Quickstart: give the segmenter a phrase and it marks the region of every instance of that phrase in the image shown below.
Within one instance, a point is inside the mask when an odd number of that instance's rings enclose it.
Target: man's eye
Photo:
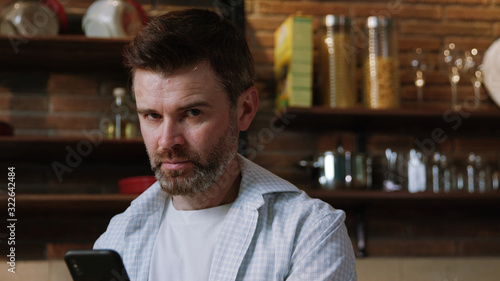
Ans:
[[[200,110],[196,109],[191,109],[187,111],[187,116],[189,117],[193,117],[197,116],[201,113]]]
[[[154,113],[148,113],[150,114],[146,114],[146,118],[152,120],[159,119],[161,117],[160,114]]]

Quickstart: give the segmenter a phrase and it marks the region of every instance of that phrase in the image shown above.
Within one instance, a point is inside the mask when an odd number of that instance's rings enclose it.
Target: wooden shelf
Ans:
[[[464,193],[442,193],[438,194],[426,193],[389,192],[373,191],[333,191],[316,189],[318,190],[305,190],[310,197],[322,199],[336,207],[352,207],[375,206],[379,205],[388,206],[418,206],[435,205],[444,206],[448,205],[455,206],[499,206],[500,200],[500,192],[494,192],[470,194]],[[138,195],[121,194],[16,194],[16,207],[20,210],[32,211],[39,210],[80,210],[84,209],[103,210],[124,210],[129,206],[131,201],[135,199]],[[1,194],[0,197],[2,201],[6,202],[7,194]]]
[[[382,110],[375,110],[363,108],[335,109],[316,106],[309,108],[293,107],[285,108],[280,115],[290,123],[284,125],[290,129],[296,129],[320,131],[334,130],[343,131],[373,133],[408,134],[408,135],[430,137],[433,130],[439,129],[449,136],[469,134],[484,136],[500,136],[500,131],[495,129],[496,122],[500,121],[500,109],[493,107],[482,107],[476,110],[467,110],[453,111],[447,108],[405,108]]]
[[[142,138],[124,139],[100,139],[96,136],[78,138],[56,137],[30,137],[8,136],[2,136],[0,139],[0,145],[2,152],[0,159],[13,160],[47,160],[64,159],[68,155],[69,151],[84,152],[86,159],[119,161],[125,159],[147,161],[148,158]],[[150,162],[145,162],[146,165]]]
[[[57,210],[61,211],[66,210],[91,210],[93,211],[116,210],[120,212],[124,210],[130,205],[131,201],[135,199],[138,195],[120,194],[16,194],[16,211],[29,211],[42,210],[44,211]],[[3,193],[0,197],[2,201],[7,202],[7,195]]]
[[[310,189],[305,191],[310,197],[322,199],[336,207],[356,207],[369,205],[372,206],[415,206],[438,205],[467,206],[491,206],[500,204],[500,192],[470,193],[461,192],[439,193],[423,192],[419,193],[399,192],[367,191],[369,190],[343,190],[335,191],[320,189]]]
[[[42,37],[0,36],[0,69],[5,71],[18,70],[34,70],[83,71],[89,70],[100,71],[124,71],[122,64],[123,59],[122,54],[123,47],[131,40],[127,39],[112,39],[88,38],[82,35],[59,35],[61,36]]]

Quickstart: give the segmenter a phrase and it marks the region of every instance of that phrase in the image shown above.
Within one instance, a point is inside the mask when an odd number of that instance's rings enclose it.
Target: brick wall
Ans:
[[[322,132],[308,132],[287,130],[263,136],[264,129],[269,128],[274,117],[273,110],[274,87],[273,76],[273,32],[289,14],[298,12],[313,15],[316,37],[322,17],[328,13],[348,15],[359,22],[371,15],[389,15],[397,19],[398,26],[401,66],[401,94],[403,106],[415,106],[416,95],[409,63],[412,53],[416,47],[422,48],[433,61],[437,61],[437,54],[443,43],[454,41],[458,46],[476,47],[483,52],[500,33],[500,2],[496,0],[420,0],[382,1],[373,0],[357,1],[274,1],[246,0],[245,4],[246,14],[246,35],[255,60],[261,101],[259,112],[248,135],[257,153],[252,155],[253,160],[300,187],[309,187],[313,184],[310,175],[296,165],[299,160],[318,151],[333,149],[340,138],[345,148],[352,150],[355,146],[355,135],[326,129]],[[82,136],[82,130],[97,128],[99,119],[109,106],[112,99],[112,87],[127,85],[127,77],[122,73],[110,73],[97,70],[88,72],[34,71],[24,69],[0,72],[0,121],[10,122],[15,128],[15,135],[40,136]],[[500,231],[493,221],[499,214],[497,209],[481,211],[489,212],[482,222],[474,224],[478,213],[457,212],[450,215],[455,220],[451,231],[436,228],[442,221],[426,221],[425,217],[432,217],[434,212],[450,212],[454,205],[444,208],[434,208],[419,214],[419,208],[411,209],[398,216],[392,216],[392,212],[401,207],[369,209],[370,222],[367,226],[369,233],[373,234],[368,250],[370,255],[400,256],[404,255],[415,256],[500,255]],[[105,175],[90,180],[82,173],[72,181],[66,181],[67,186],[54,187],[50,168],[39,163],[23,162],[19,164],[32,174],[38,175],[37,180],[29,181],[25,192],[100,192],[96,190]],[[438,146],[441,150],[451,152],[486,151],[495,155],[500,151],[498,140],[475,138],[471,135],[464,138],[451,138]],[[436,69],[430,73],[424,92],[425,104],[445,108],[450,104],[450,88],[446,77]],[[68,239],[50,235],[50,230],[45,230],[47,239],[31,241],[25,256],[29,258],[46,258],[59,243],[68,243]],[[389,146],[412,148],[414,137],[383,135],[372,135],[368,140],[368,147],[374,152]],[[92,1],[68,1],[61,1],[68,12],[78,19]],[[158,9],[153,11],[148,1],[140,1],[146,10],[152,13],[184,8],[166,1],[159,1]],[[347,207],[349,232],[353,237],[356,232],[356,210]],[[92,230],[92,237],[79,237],[79,244],[89,245],[102,230],[103,224]],[[459,86],[459,96],[461,100],[473,95],[472,89],[467,83]],[[120,175],[136,167],[128,166],[117,172],[119,168],[107,170],[113,181]],[[483,90],[481,109],[495,106]],[[102,163],[89,163],[83,170],[103,169]],[[35,220],[25,229],[39,230],[41,226]],[[213,7],[203,1],[189,1],[195,6]],[[461,221],[477,230],[472,232],[459,225]],[[8,0],[0,0],[0,4],[6,4]],[[335,206],[343,206],[335,202],[330,202]],[[108,191],[117,189],[112,186]],[[57,224],[58,217],[52,223]],[[56,254],[49,257],[61,257]]]

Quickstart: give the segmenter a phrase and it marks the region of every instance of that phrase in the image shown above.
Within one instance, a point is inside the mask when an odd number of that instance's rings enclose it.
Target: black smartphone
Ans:
[[[65,259],[64,257],[67,266],[74,281],[130,281],[120,255],[115,250],[72,250],[65,253]]]

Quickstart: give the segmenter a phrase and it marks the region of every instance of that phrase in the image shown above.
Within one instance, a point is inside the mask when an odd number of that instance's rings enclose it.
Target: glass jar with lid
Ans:
[[[356,66],[354,41],[352,31],[353,30],[351,19],[342,15],[326,15],[320,39],[320,69],[319,81],[321,97],[321,104],[331,107],[351,107],[355,105],[357,101],[357,94],[355,85],[355,68]]]
[[[378,109],[396,108],[399,107],[399,62],[397,41],[397,37],[393,20],[389,18],[381,16],[372,16],[367,18],[365,29],[365,36],[366,42],[364,47],[363,66],[364,94],[363,96],[365,105],[369,108]]]

